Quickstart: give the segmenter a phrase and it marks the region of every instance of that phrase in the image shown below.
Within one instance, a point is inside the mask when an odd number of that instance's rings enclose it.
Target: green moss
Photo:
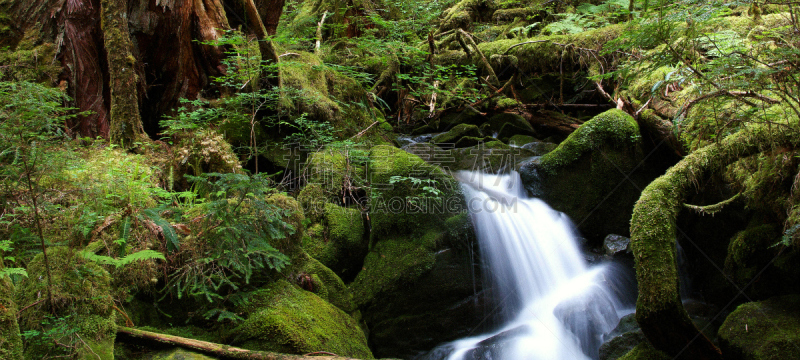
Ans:
[[[537,139],[531,136],[525,135],[515,135],[510,137],[508,141],[509,145],[513,145],[520,146],[537,141]]]
[[[772,262],[774,255],[767,249],[777,241],[781,234],[780,228],[772,224],[762,224],[760,225],[750,226],[745,230],[740,232],[730,241],[724,268],[727,275],[734,281],[741,286],[750,284],[761,271]]]
[[[380,294],[394,291],[412,282],[428,271],[433,267],[435,260],[434,250],[437,240],[441,235],[441,231],[432,229],[420,236],[391,236],[383,239],[374,246],[364,260],[364,265],[355,280],[350,286],[356,304],[360,307],[364,306],[372,301]]]
[[[161,352],[153,355],[151,360],[211,360],[216,359],[201,354],[192,352],[182,349],[177,348],[172,350],[168,351]]]
[[[17,311],[17,307],[13,299],[14,290],[12,282],[6,275],[0,278],[0,358],[11,360],[22,360],[23,356],[23,349],[16,315]],[[0,271],[4,270],[3,260],[0,259]]]
[[[591,120],[583,124],[553,151],[542,157],[542,166],[547,171],[554,171],[559,167],[565,166],[574,161],[586,153],[607,146],[622,148],[636,145],[641,140],[638,125],[631,116],[620,110],[613,109],[596,116]]]
[[[635,347],[629,352],[620,358],[618,360],[669,360],[673,358],[658,350],[654,348],[646,341],[641,343]]]
[[[797,346],[800,340],[800,295],[788,295],[790,296],[774,297],[765,301],[745,303],[740,306],[726,318],[719,331],[720,345],[726,358],[751,360],[784,359],[793,359],[800,358],[800,350]]]
[[[435,166],[428,164],[417,156],[390,146],[375,146],[370,151],[370,205],[371,234],[373,241],[387,235],[406,234],[423,231],[429,226],[445,219],[450,213],[446,205],[450,202],[460,199],[459,189],[454,179]],[[429,198],[430,194],[420,185],[415,185],[411,178],[436,180],[431,185],[442,193],[433,199]],[[394,183],[390,182],[393,175],[407,179]]]
[[[51,247],[48,252],[52,282],[51,293],[53,305],[48,308],[46,300],[25,311],[22,315],[20,325],[21,330],[45,331],[57,327],[65,327],[61,331],[72,330],[81,337],[61,339],[65,343],[73,342],[78,358],[98,358],[91,354],[97,354],[102,359],[113,359],[113,345],[116,334],[114,319],[116,314],[112,309],[113,303],[108,272],[96,264],[85,260],[66,247]],[[18,303],[33,304],[47,294],[47,278],[42,254],[35,257],[28,265],[29,277],[22,282],[18,294]],[[46,341],[26,344],[26,357],[36,357],[48,352],[65,350],[62,348],[49,348],[50,343]],[[61,319],[46,325],[42,322],[51,315]]]
[[[291,197],[285,194],[278,193],[269,196],[266,200],[266,202],[289,212],[289,214],[282,220],[294,227],[294,232],[290,234],[286,237],[281,239],[270,239],[270,245],[287,255],[292,257],[298,254],[302,251],[302,241],[304,234],[304,216],[302,207],[298,201]]]
[[[468,124],[460,124],[455,126],[447,132],[436,136],[431,140],[433,143],[440,144],[453,144],[457,142],[460,138],[465,137],[483,137],[480,131],[476,125]]]
[[[340,277],[330,269],[320,262],[307,255],[303,257],[296,259],[295,264],[288,272],[298,274],[298,276],[309,275],[313,278],[310,290],[333,305],[350,314],[356,310],[350,290],[344,283]]]
[[[488,20],[494,12],[497,6],[493,0],[462,0],[443,12],[443,19],[439,28],[442,31],[461,28],[464,29],[470,29],[473,22],[475,21]]]
[[[515,107],[519,105],[519,103],[517,100],[503,96],[499,96],[495,101],[497,107],[502,109]]]
[[[368,244],[361,212],[356,209],[344,208],[327,202],[324,206],[324,217],[321,224],[313,224],[303,240],[303,246],[309,254],[345,278],[352,279],[360,268],[360,263],[366,253]]]
[[[333,146],[329,146],[324,149],[314,153],[309,156],[308,163],[309,184],[313,184],[320,187],[323,191],[326,199],[331,202],[338,203],[342,202],[347,190],[352,186],[358,186],[363,183],[365,175],[365,170],[363,166],[349,156],[352,149]],[[316,203],[315,205],[323,205],[320,203]]]
[[[53,85],[57,83],[59,75],[62,70],[59,62],[52,60],[56,57],[57,47],[52,43],[46,43],[38,44],[27,36],[25,40],[20,43],[16,48],[9,51],[0,51],[0,79],[18,81],[27,81]],[[3,32],[2,28],[0,24],[0,36]]]
[[[300,192],[297,197],[297,198],[303,209],[306,218],[309,219],[313,222],[320,222],[324,213],[324,207],[326,203],[325,198],[324,191],[320,184],[307,184]]]
[[[366,338],[353,319],[345,313],[311,292],[304,291],[285,281],[280,280],[252,295],[247,306],[249,315],[243,323],[233,331],[237,336],[235,342],[248,349],[297,354],[321,351],[331,352],[341,356],[365,359],[373,358],[366,342]]]

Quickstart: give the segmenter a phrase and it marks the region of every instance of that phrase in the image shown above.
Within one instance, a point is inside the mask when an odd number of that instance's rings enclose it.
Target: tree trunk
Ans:
[[[25,34],[35,34],[37,42],[49,42],[61,45],[59,57],[64,70],[62,77],[68,85],[67,90],[75,102],[74,106],[83,111],[92,111],[91,115],[71,120],[67,125],[71,133],[79,136],[114,138],[114,142],[130,143],[135,138],[143,138],[143,130],[154,137],[158,132],[161,118],[178,107],[180,98],[196,99],[202,91],[209,90],[213,77],[222,75],[225,70],[221,61],[224,55],[219,47],[202,44],[218,39],[222,31],[230,29],[221,0],[0,0],[0,6],[10,17],[21,19],[10,32],[15,36],[0,41],[4,45],[15,47]]]
[[[128,27],[127,0],[101,0],[101,22],[109,74],[110,106],[109,136],[111,143],[117,144],[125,148],[131,148],[135,142],[141,141],[144,137],[144,131],[139,110],[139,97],[137,89],[138,83],[136,71],[137,62],[132,53],[133,48]]]
[[[737,160],[763,151],[770,147],[800,147],[800,135],[795,131],[770,129],[766,126],[753,126],[730,136],[721,141],[698,150],[687,156],[663,175],[647,186],[636,203],[631,221],[631,245],[635,259],[636,273],[639,290],[636,311],[636,318],[644,334],[654,347],[678,359],[722,359],[719,351],[694,325],[682,305],[679,293],[676,247],[676,218],[683,205],[687,191],[707,174],[720,171]]]
[[[255,5],[259,12],[266,31],[268,35],[275,35],[276,33],[286,0],[255,0]]]

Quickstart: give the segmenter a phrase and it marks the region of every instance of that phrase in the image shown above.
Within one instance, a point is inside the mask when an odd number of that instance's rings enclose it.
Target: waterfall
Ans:
[[[618,294],[631,291],[622,288],[625,281],[617,281],[618,275],[614,266],[604,265],[589,267],[581,254],[571,222],[567,216],[552,209],[541,200],[527,197],[518,173],[495,175],[461,171],[457,175],[465,194],[468,207],[480,246],[481,255],[493,289],[502,301],[503,326],[492,333],[463,339],[439,347],[425,355],[427,359],[470,360],[474,359],[499,360],[506,359],[547,360],[570,359],[596,359],[603,335],[614,329],[625,307]]]

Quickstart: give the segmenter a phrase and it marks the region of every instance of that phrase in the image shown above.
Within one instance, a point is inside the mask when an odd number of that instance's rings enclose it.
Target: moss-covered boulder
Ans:
[[[795,359],[800,358],[800,303],[800,295],[788,295],[786,296],[774,297],[764,301],[746,303],[741,305],[727,317],[719,330],[719,336],[720,346],[726,359],[739,360]]]
[[[310,155],[307,163],[308,167],[307,171],[309,184],[315,184],[322,189],[324,198],[318,198],[315,207],[324,206],[324,202],[342,203],[344,199],[352,195],[353,190],[364,185],[366,174],[366,163],[368,150],[358,147],[338,146],[330,145],[325,148]]]
[[[355,320],[340,309],[332,305],[313,293],[302,289],[284,280],[280,280],[254,293],[240,310],[247,315],[246,320],[233,331],[235,335],[234,344],[247,349],[295,354],[302,354],[320,351],[330,352],[342,356],[364,359],[373,358],[365,337]]]
[[[577,225],[584,236],[598,244],[606,234],[613,233],[627,236],[629,232],[629,222],[634,204],[639,197],[641,189],[663,171],[642,163],[644,157],[638,125],[633,118],[620,110],[613,109],[598,115],[582,125],[554,150],[541,157],[538,161],[532,161],[521,166],[520,173],[527,190],[534,196],[542,198],[555,209],[566,213]]]
[[[271,246],[277,249],[291,258],[302,253],[302,244],[304,233],[304,224],[305,218],[301,204],[295,199],[283,193],[277,193],[269,196],[265,201],[269,204],[277,207],[285,212],[282,220],[291,226],[294,229],[284,237],[270,237],[268,240]]]
[[[292,264],[284,273],[288,273],[290,278],[297,285],[306,290],[314,293],[331,304],[350,314],[357,310],[350,290],[345,284],[341,278],[333,271],[316,259],[307,254],[303,254],[294,258]]]
[[[620,319],[619,323],[615,329],[610,333],[604,337],[605,341],[599,348],[599,360],[616,360],[622,357],[629,352],[635,347],[641,343],[647,341],[635,320],[635,314],[629,314]]]
[[[310,255],[341,276],[352,279],[361,268],[361,263],[367,251],[368,243],[361,212],[356,209],[342,207],[326,202],[323,206],[323,216],[319,222],[311,225],[303,238],[303,247]]]
[[[517,134],[510,137],[509,136],[508,143],[511,146],[523,147],[521,146],[538,141],[535,137],[527,135]]]
[[[511,137],[515,135],[522,135],[535,136],[537,135],[534,129],[528,121],[523,117],[517,114],[509,113],[502,113],[491,117],[488,123],[493,135],[499,139],[508,142]]]
[[[47,274],[43,255],[39,254],[29,263],[27,269],[29,276],[22,283],[17,294],[19,304],[36,304],[21,314],[20,327],[21,331],[36,331],[40,333],[38,341],[33,340],[26,343],[25,358],[40,358],[47,354],[51,356],[57,354],[77,357],[83,359],[113,359],[114,342],[116,335],[115,315],[108,272],[97,264],[88,261],[67,247],[51,247],[48,251],[48,257],[52,282],[49,292],[53,303],[47,301],[48,287]],[[73,347],[57,346],[50,337],[57,333],[59,343],[69,345]]]
[[[421,234],[428,228],[444,221],[463,202],[457,182],[439,168],[424,161],[417,156],[391,146],[376,146],[371,149],[369,155],[370,208],[371,234],[373,242],[386,236],[406,235],[414,233]]]
[[[790,275],[783,272],[772,264],[780,256],[778,248],[772,247],[782,235],[782,228],[775,224],[765,224],[753,222],[744,230],[736,234],[730,241],[724,265],[725,274],[740,287],[745,289],[747,295],[753,297],[764,298],[775,295],[785,294],[794,279]],[[793,288],[797,288],[797,284]]]
[[[438,144],[454,144],[462,138],[467,137],[476,137],[480,138],[483,136],[480,131],[476,125],[466,124],[460,124],[455,126],[447,132],[436,136],[432,139],[432,142]]]
[[[467,214],[460,214],[430,228],[422,235],[394,235],[382,237],[375,245],[365,259],[362,270],[350,287],[367,326],[370,330],[370,341],[377,357],[409,358],[423,351],[428,351],[441,342],[455,340],[467,335],[480,324],[483,317],[483,301],[481,279],[477,269],[473,268],[474,259],[470,256],[475,236]]]
[[[18,310],[13,298],[14,291],[11,279],[7,276],[0,276],[0,358],[11,360],[21,360],[23,357],[23,349],[16,314]],[[3,261],[0,258],[0,274],[4,269]]]
[[[473,22],[489,21],[497,8],[497,3],[493,0],[462,0],[443,12],[443,19],[439,28],[440,31],[462,28],[463,29],[471,29]]]

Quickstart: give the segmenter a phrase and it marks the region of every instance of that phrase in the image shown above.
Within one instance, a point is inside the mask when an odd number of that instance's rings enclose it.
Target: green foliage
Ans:
[[[186,244],[186,251],[191,252],[191,259],[177,269],[171,276],[166,290],[180,298],[187,296],[205,300],[209,303],[221,302],[229,295],[249,285],[253,276],[265,269],[281,270],[288,264],[289,258],[277,250],[271,243],[295,232],[295,227],[283,219],[290,215],[290,210],[283,209],[269,202],[268,197],[274,190],[269,183],[268,176],[261,174],[254,175],[209,173],[198,176],[187,176],[204,199],[188,210],[184,216],[194,216],[199,222],[203,239],[190,239]]]
[[[120,268],[138,261],[160,260],[164,261],[166,259],[162,253],[152,250],[143,250],[125,256],[118,259],[108,256],[100,255],[90,252],[83,251],[81,254],[84,258],[102,265],[108,265]]]

